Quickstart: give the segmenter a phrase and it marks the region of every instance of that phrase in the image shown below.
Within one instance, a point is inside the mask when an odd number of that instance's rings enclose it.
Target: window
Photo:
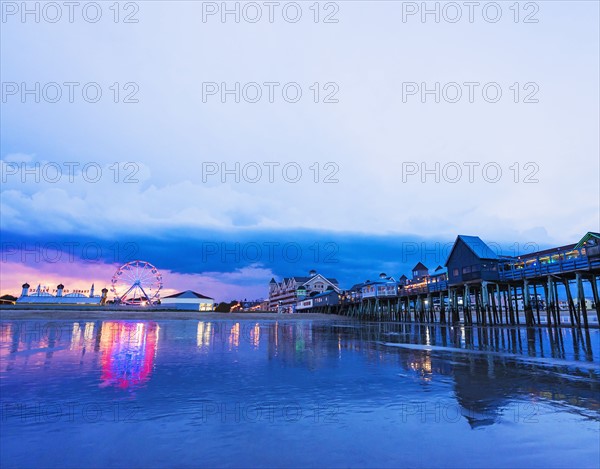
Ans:
[[[466,266],[468,267],[463,267],[462,272],[464,274],[472,273],[471,272],[471,266]]]
[[[459,275],[459,270],[460,269],[457,268],[453,269],[453,275],[454,277],[458,277]]]

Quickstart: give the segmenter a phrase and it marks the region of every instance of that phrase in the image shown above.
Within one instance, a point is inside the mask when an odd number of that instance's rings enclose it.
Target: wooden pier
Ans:
[[[445,264],[445,268],[440,267],[432,274],[420,263],[414,268],[412,281],[404,277],[398,281],[382,273],[377,281],[367,281],[341,293],[337,304],[330,304],[310,309],[310,312],[326,312],[371,321],[411,322],[492,326],[498,325],[557,326],[565,324],[586,329],[600,323],[600,304],[598,283],[600,278],[600,233],[589,232],[578,243],[516,257],[498,256],[480,238],[471,236],[458,236]],[[590,286],[594,304],[586,304],[585,285]],[[567,299],[559,303],[559,294]],[[590,320],[589,314],[595,315],[595,321]]]

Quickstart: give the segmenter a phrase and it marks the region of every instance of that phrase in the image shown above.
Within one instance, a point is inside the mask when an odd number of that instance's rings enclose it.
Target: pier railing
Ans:
[[[533,279],[537,277],[585,270],[600,269],[600,258],[591,258],[587,256],[582,256],[576,258],[561,260],[554,262],[544,263],[537,261],[530,266],[521,268],[511,268],[507,270],[503,270],[499,271],[500,280],[508,281],[513,280]]]

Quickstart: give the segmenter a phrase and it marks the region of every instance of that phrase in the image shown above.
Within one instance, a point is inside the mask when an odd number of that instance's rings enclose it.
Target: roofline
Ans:
[[[175,294],[163,297],[162,298],[162,299],[173,298],[178,298],[183,294],[189,292],[193,293],[198,299],[207,299],[214,300],[214,298],[209,297],[193,291],[191,290],[186,290]],[[196,295],[201,295],[199,296]]]
[[[549,254],[555,253],[558,251],[562,252],[571,250],[576,249],[577,243],[566,245],[558,247],[551,248],[530,253],[526,253],[516,256],[508,256],[511,258],[517,260],[524,258],[529,258],[543,256]]]
[[[486,242],[482,240],[479,236],[465,235],[457,235],[456,239],[444,265],[447,269],[448,261],[451,257],[455,249],[458,242],[462,237],[467,236],[480,239],[482,243],[484,243],[487,248],[491,251],[491,249]],[[471,247],[468,243],[463,240],[463,242],[474,255],[481,259],[488,260],[499,260],[499,256],[495,257],[497,258],[479,257],[477,254]]]

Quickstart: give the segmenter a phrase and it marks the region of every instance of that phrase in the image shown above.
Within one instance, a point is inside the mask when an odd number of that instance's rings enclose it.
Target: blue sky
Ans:
[[[421,21],[418,14],[401,21],[406,2],[337,2],[336,23],[323,23],[325,2],[318,23],[313,22],[312,2],[301,2],[302,20],[291,24],[276,14],[273,22],[220,21],[217,14],[202,21],[203,2],[152,2],[137,2],[136,23],[114,23],[110,3],[102,3],[102,19],[93,25],[76,14],[73,22],[21,21],[18,14],[3,18],[1,36],[2,119],[1,124],[2,193],[0,225],[5,251],[16,243],[135,243],[140,256],[173,275],[171,289],[190,287],[218,297],[264,296],[269,277],[304,273],[311,268],[339,278],[345,286],[383,272],[398,276],[417,262],[414,246],[438,253],[459,234],[477,235],[508,250],[511,245],[526,251],[528,242],[544,247],[575,242],[588,230],[599,230],[599,57],[598,4],[594,2],[537,2],[536,23],[524,23],[526,1],[520,3],[519,23],[514,21],[512,2],[500,2],[502,17],[496,24],[486,21],[477,10],[473,21]],[[3,259],[2,294],[23,282],[54,281],[67,266],[14,256]],[[279,82],[273,104],[264,96],[257,103],[221,101],[219,94],[203,96],[203,82],[233,85]],[[22,101],[20,93],[7,94],[7,83],[36,84],[79,82],[72,103],[64,95],[58,103]],[[251,243],[300,243],[304,255],[294,263],[277,249],[274,256],[220,257],[220,253],[201,256],[216,245],[252,249]],[[203,174],[207,163],[266,168],[276,162],[273,183],[265,176],[254,182]],[[451,94],[437,102],[430,96],[406,95],[407,83],[430,86],[458,83],[464,95],[467,83],[476,83],[474,98],[451,103]],[[81,259],[82,282],[102,281],[118,262],[106,254],[95,261],[107,267],[94,273],[84,270],[92,261]],[[98,103],[87,103],[77,91],[93,81],[104,93]],[[287,83],[297,83],[303,94],[297,103],[286,102],[278,91]],[[479,90],[492,82],[503,94],[497,103],[487,102]],[[303,170],[298,182],[289,182],[280,170],[285,164]],[[335,250],[337,263],[314,257],[314,242],[322,250]],[[44,172],[38,183],[32,173],[14,173],[15,168],[37,168]],[[433,170],[438,164],[439,182],[432,173],[421,181],[422,165]],[[80,168],[103,171],[97,182]],[[461,179],[450,183],[456,166],[464,170]],[[132,90],[137,103],[121,103]],[[442,254],[435,254],[430,264],[444,263]],[[114,83],[119,83],[119,103],[114,102]],[[69,181],[68,164],[79,163]],[[321,102],[333,91],[338,102]],[[465,174],[470,164],[474,168],[473,181]],[[332,183],[322,182],[326,175],[335,172]],[[320,92],[315,104],[314,82]],[[524,103],[528,95],[539,102]]]

